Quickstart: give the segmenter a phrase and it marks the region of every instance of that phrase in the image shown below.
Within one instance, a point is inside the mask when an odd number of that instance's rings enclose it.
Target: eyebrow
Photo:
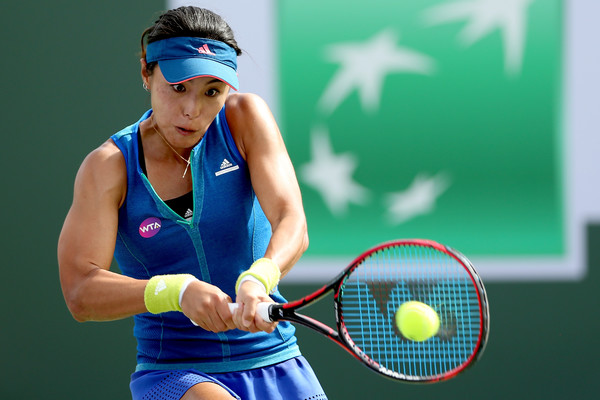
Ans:
[[[220,79],[212,77],[214,78],[212,79],[205,84],[208,85],[215,83],[221,83],[227,85],[228,85],[228,83]],[[166,82],[170,85],[175,85],[182,84],[196,78],[191,78],[180,82],[174,83]]]
[[[220,83],[228,85],[227,84],[227,83],[222,80],[218,79],[219,78],[215,78],[211,80],[206,83],[206,85],[209,85],[215,83]]]

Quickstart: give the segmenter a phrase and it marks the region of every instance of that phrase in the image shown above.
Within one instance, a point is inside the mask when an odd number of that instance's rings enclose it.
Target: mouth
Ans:
[[[181,134],[185,136],[188,136],[193,134],[197,132],[196,130],[184,128],[185,127],[176,127],[176,130]]]

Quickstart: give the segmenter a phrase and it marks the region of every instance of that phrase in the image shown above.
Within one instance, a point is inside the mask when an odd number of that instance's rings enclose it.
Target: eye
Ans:
[[[206,95],[209,97],[215,97],[220,94],[220,92],[219,90],[215,88],[211,88],[206,91]]]
[[[175,85],[171,85],[174,91],[179,92],[185,92],[185,86],[182,84],[173,84]]]

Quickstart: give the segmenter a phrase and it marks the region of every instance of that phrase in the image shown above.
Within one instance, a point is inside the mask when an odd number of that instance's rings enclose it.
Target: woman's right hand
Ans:
[[[181,300],[181,307],[184,314],[193,322],[200,327],[208,331],[215,332],[222,332],[236,328],[228,304],[232,302],[231,298],[225,293],[215,286],[199,280],[194,280],[189,284],[184,293]]]

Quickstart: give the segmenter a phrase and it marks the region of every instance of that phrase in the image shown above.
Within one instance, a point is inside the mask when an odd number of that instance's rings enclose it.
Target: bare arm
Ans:
[[[113,142],[109,141],[88,155],[80,167],[75,182],[73,202],[63,226],[58,243],[58,257],[61,286],[68,307],[74,318],[79,321],[96,320],[112,320],[126,317],[146,311],[143,299],[143,293],[147,281],[137,280],[109,271],[115,245],[118,222],[118,209],[124,198],[126,191],[126,170],[124,158]]]
[[[290,159],[276,122],[265,102],[256,95],[246,94],[231,95],[227,105],[227,118],[238,147],[248,164],[253,187],[258,197],[261,206],[272,226],[272,236],[265,255],[275,261],[280,268],[283,277],[299,259],[308,246],[308,238],[306,222],[299,185]]]
[[[280,267],[282,277],[289,272],[308,246],[307,226],[299,187],[293,167],[277,125],[267,105],[257,96],[249,94],[234,94],[227,101],[227,119],[238,148],[248,164],[254,191],[272,227],[272,236],[264,256],[273,260]],[[260,301],[271,301],[267,295],[252,282],[245,282],[239,290],[237,302],[244,305],[234,318],[238,326],[244,325],[249,331],[263,330],[268,332],[274,330],[274,325],[265,324],[256,314],[256,304]]]

